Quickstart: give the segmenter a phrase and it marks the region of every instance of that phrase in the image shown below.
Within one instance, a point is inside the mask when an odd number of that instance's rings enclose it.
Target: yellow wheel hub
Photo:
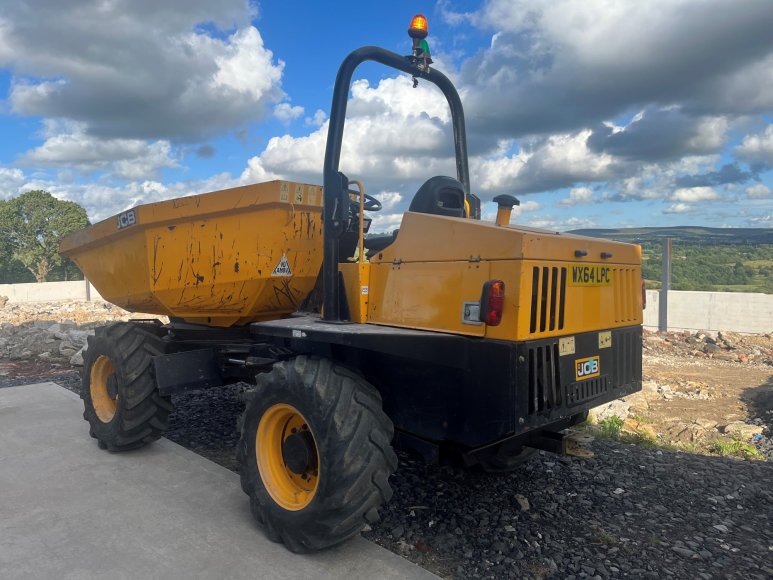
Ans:
[[[308,422],[296,408],[288,404],[280,403],[272,406],[261,416],[256,435],[256,456],[259,472],[264,485],[274,501],[283,508],[290,511],[298,511],[308,506],[314,497],[319,483],[319,454],[316,442]]]
[[[90,371],[90,392],[92,404],[99,420],[104,423],[108,423],[115,417],[118,394],[112,395],[108,386],[112,375],[115,375],[115,369],[112,363],[108,357],[104,355],[100,355],[93,364]],[[114,382],[115,377],[111,378]]]

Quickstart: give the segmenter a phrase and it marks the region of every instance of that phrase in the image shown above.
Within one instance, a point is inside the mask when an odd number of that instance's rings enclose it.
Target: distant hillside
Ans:
[[[668,237],[672,237],[675,243],[704,244],[710,245],[739,244],[773,244],[773,228],[715,228],[691,226],[679,226],[675,227],[653,227],[609,229],[585,229],[573,230],[568,233],[594,237],[598,237],[639,244],[656,242]]]
[[[642,245],[642,273],[648,288],[660,288],[662,240],[668,237],[673,239],[672,288],[676,290],[688,290],[758,292],[773,294],[773,228],[712,228],[687,226],[689,227],[664,227],[576,230],[570,233],[638,244]]]

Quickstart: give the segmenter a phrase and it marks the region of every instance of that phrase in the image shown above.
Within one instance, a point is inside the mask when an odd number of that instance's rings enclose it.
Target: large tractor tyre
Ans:
[[[379,392],[359,375],[326,359],[299,355],[293,359],[275,364],[271,372],[257,375],[257,389],[247,395],[237,453],[242,490],[250,497],[251,512],[272,541],[283,542],[290,551],[297,553],[313,552],[339,544],[358,533],[364,525],[378,520],[378,510],[393,494],[388,479],[397,467],[397,458],[390,444],[394,426],[382,410]]]
[[[159,327],[149,324],[120,322],[96,329],[96,335],[88,337],[88,347],[85,352],[81,394],[85,406],[84,419],[89,423],[91,436],[96,438],[100,447],[112,451],[125,451],[141,447],[160,438],[168,428],[168,416],[174,408],[169,397],[160,396],[156,387],[151,357],[164,353],[164,344],[160,337],[162,331]]]

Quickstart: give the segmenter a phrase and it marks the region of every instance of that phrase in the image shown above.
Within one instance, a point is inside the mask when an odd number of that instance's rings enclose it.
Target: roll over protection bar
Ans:
[[[344,60],[339,68],[333,94],[323,170],[324,204],[323,310],[322,322],[341,323],[348,321],[342,319],[339,286],[339,238],[346,228],[349,208],[348,180],[339,170],[339,165],[348,98],[353,72],[364,61],[374,61],[426,80],[436,85],[445,96],[451,110],[458,180],[463,184],[466,198],[470,206],[470,217],[480,220],[480,200],[470,192],[466,136],[463,107],[457,91],[449,79],[442,73],[428,66],[412,56],[402,56],[379,47],[367,46],[351,52]]]

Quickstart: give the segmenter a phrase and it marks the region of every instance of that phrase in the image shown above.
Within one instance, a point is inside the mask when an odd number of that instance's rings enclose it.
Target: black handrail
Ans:
[[[354,70],[364,61],[374,61],[424,79],[436,85],[444,94],[451,109],[458,180],[464,185],[466,198],[471,199],[464,114],[461,100],[454,86],[444,74],[423,64],[410,56],[402,56],[379,47],[367,46],[355,50],[346,57],[339,68],[334,89],[325,154],[323,178],[324,190],[324,249],[323,272],[323,322],[342,323],[339,296],[339,249],[338,240],[347,225],[350,199],[344,177],[338,172],[349,91]],[[480,218],[480,202],[471,204],[472,217]]]

